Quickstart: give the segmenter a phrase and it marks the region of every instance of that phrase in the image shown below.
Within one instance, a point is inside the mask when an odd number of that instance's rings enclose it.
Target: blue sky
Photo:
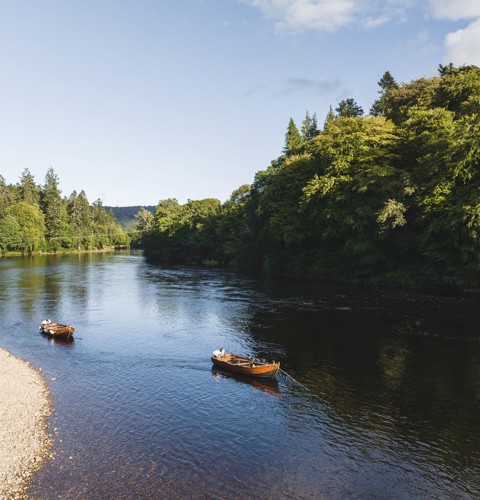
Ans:
[[[367,112],[377,95],[378,81],[387,69],[399,83],[436,75],[439,64],[480,64],[480,0],[13,0],[0,0],[0,173],[8,183],[16,183],[26,167],[41,185],[50,166],[59,176],[63,196],[83,189],[91,203],[100,197],[106,205],[154,205],[164,198],[177,198],[180,202],[211,197],[225,201],[234,189],[253,180],[255,173],[266,168],[282,151],[286,127],[291,116],[300,127],[306,112],[316,113],[321,126],[331,104],[334,109],[340,100],[351,97]]]

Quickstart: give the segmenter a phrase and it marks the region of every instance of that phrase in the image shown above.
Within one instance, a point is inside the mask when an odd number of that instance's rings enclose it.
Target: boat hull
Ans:
[[[247,358],[238,357],[227,354],[223,356],[212,356],[211,360],[216,367],[225,370],[242,375],[254,377],[267,378],[274,378],[280,367],[280,363],[268,363],[260,362]]]
[[[40,333],[41,333],[50,337],[56,338],[69,339],[73,334],[75,329],[73,326],[58,324],[52,324],[42,325],[39,327]]]

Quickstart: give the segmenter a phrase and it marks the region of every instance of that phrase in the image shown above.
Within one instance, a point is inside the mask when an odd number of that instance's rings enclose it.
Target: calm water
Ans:
[[[471,291],[458,294],[415,292],[335,285],[316,286],[279,280],[262,280],[214,270],[157,267],[147,263],[139,253],[0,259],[0,345],[42,368],[53,394],[55,411],[50,422],[56,458],[37,474],[30,492],[32,498],[47,499],[112,498],[476,498],[480,497],[480,293]],[[282,376],[272,385],[245,381],[212,370],[210,352],[222,346],[233,352],[277,360],[303,387]],[[46,317],[75,324],[77,339],[69,344],[54,342],[38,334],[38,324]]]

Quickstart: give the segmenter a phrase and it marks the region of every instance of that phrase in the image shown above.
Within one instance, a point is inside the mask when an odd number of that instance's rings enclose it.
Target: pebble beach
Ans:
[[[27,362],[14,356],[0,347],[0,499],[20,499],[27,498],[26,488],[33,473],[40,468],[49,455],[52,442],[48,432],[48,419],[52,410],[49,395],[48,387],[40,371]]]

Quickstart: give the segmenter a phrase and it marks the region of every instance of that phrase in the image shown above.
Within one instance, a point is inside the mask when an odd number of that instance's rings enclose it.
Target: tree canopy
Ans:
[[[28,169],[24,170],[17,185],[7,185],[4,178],[0,176],[0,255],[15,252],[25,254],[41,252],[53,252],[73,250],[88,250],[129,246],[130,238],[117,223],[112,213],[105,211],[100,200],[90,205],[84,192],[74,192],[68,197],[62,197],[59,185],[59,178],[51,167],[47,172],[43,185],[37,185],[33,176]]]
[[[267,169],[257,172],[251,185],[242,186],[224,203],[203,200],[182,205],[169,199],[159,203],[152,228],[144,240],[147,255],[186,261],[213,259],[237,269],[266,272],[355,278],[439,281],[460,281],[480,278],[480,71],[476,66],[439,66],[439,76],[398,84],[388,70],[379,81],[379,95],[367,116],[353,98],[341,101],[334,114],[331,106],[322,130],[318,129],[316,115],[306,113],[300,132],[292,118],[288,122],[283,152]]]

